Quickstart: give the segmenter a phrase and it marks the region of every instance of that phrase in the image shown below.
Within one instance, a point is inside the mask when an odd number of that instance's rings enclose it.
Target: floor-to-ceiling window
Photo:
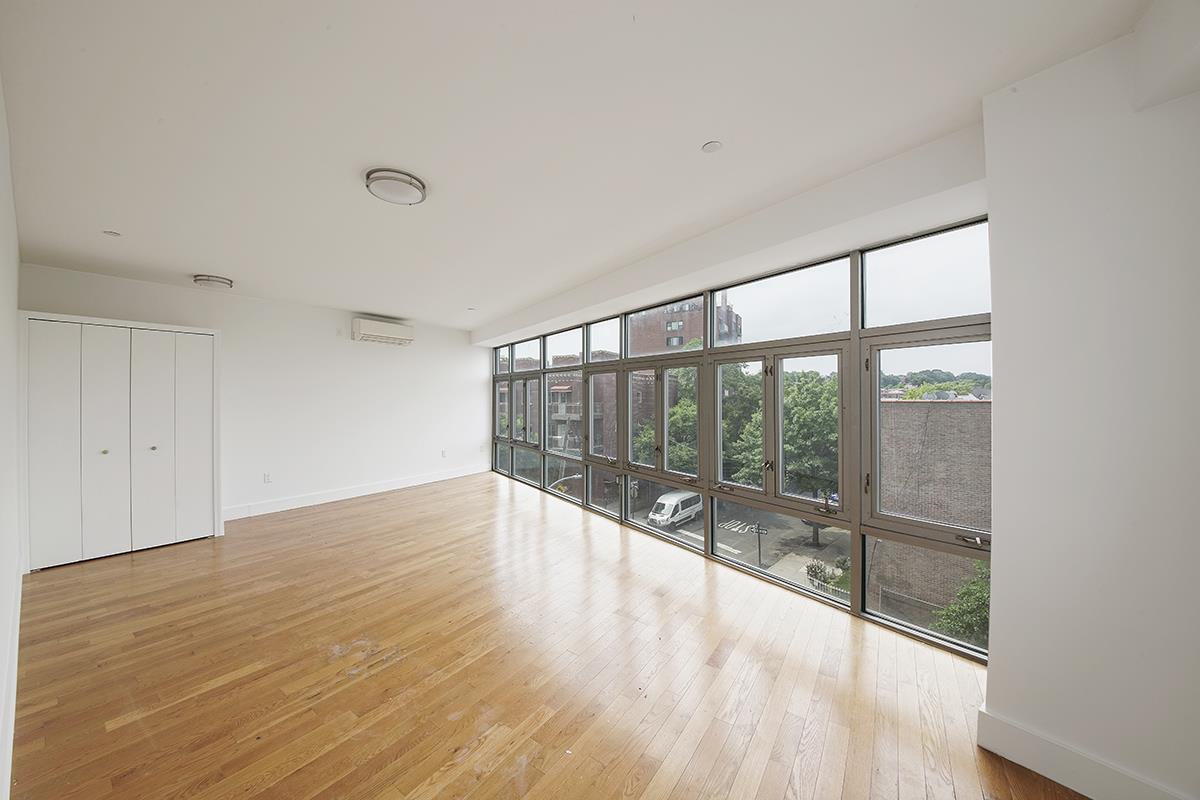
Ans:
[[[990,531],[990,428],[992,389],[987,223],[978,221],[742,282],[495,349],[493,397],[495,469],[683,546],[881,621],[977,654],[987,651]]]

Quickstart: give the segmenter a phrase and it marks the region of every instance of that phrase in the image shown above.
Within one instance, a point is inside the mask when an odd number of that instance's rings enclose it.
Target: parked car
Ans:
[[[703,501],[700,495],[691,491],[669,491],[658,498],[648,516],[650,523],[662,528],[675,527],[695,519],[697,515],[701,513]]]

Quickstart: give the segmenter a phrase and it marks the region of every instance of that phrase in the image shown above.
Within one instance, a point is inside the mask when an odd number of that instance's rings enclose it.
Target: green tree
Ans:
[[[665,466],[672,471],[695,475],[699,472],[698,447],[698,425],[696,369],[691,367],[670,368],[665,371],[667,398],[669,404],[665,434],[667,450]]]
[[[909,400],[921,399],[925,394],[940,391],[952,391],[959,395],[966,395],[972,393],[976,385],[972,380],[954,380],[935,383],[923,383],[906,390],[904,399]]]
[[[817,371],[789,372],[784,373],[780,424],[783,448],[783,489],[790,494],[823,498],[838,491],[839,411],[838,379],[836,375],[821,376]]]
[[[762,482],[762,463],[764,459],[762,440],[763,377],[760,371],[747,369],[745,365],[734,363],[719,366],[721,441],[721,474],[725,479],[752,486],[760,486]]]
[[[727,433],[725,447],[723,451],[723,474],[734,482],[748,486],[762,486],[763,467],[762,469],[763,453],[762,447],[763,439],[762,412],[760,407],[739,428],[727,421],[725,425]]]
[[[944,608],[935,613],[934,629],[963,641],[982,647],[987,647],[989,624],[990,587],[990,565],[986,562],[977,562],[975,566],[975,575],[959,588],[953,601]]]
[[[631,443],[632,459],[635,463],[653,465],[655,461],[655,429],[653,419],[644,419],[637,422],[637,427],[633,430]]]

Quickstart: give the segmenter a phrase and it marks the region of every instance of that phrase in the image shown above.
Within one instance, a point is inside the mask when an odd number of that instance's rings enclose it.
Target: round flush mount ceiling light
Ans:
[[[193,283],[199,286],[211,288],[215,288],[232,289],[234,284],[232,280],[226,277],[206,274],[197,274],[192,277]]]
[[[704,143],[700,148],[703,153],[709,154],[714,153],[722,149],[723,145],[721,141],[714,140]]]
[[[365,184],[368,191],[378,198],[390,203],[406,205],[416,205],[426,200],[426,186],[420,179],[406,172],[384,168],[377,168],[366,172]]]

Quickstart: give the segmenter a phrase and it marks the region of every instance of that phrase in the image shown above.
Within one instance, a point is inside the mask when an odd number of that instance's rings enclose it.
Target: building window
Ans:
[[[703,332],[705,324],[704,303],[703,296],[691,300],[637,311],[626,316],[626,346],[630,357],[654,355],[680,351],[700,350],[704,347]],[[669,319],[681,322],[683,335],[661,338]]]
[[[683,320],[670,320],[666,322],[666,331],[679,331],[683,330],[684,324]]]

